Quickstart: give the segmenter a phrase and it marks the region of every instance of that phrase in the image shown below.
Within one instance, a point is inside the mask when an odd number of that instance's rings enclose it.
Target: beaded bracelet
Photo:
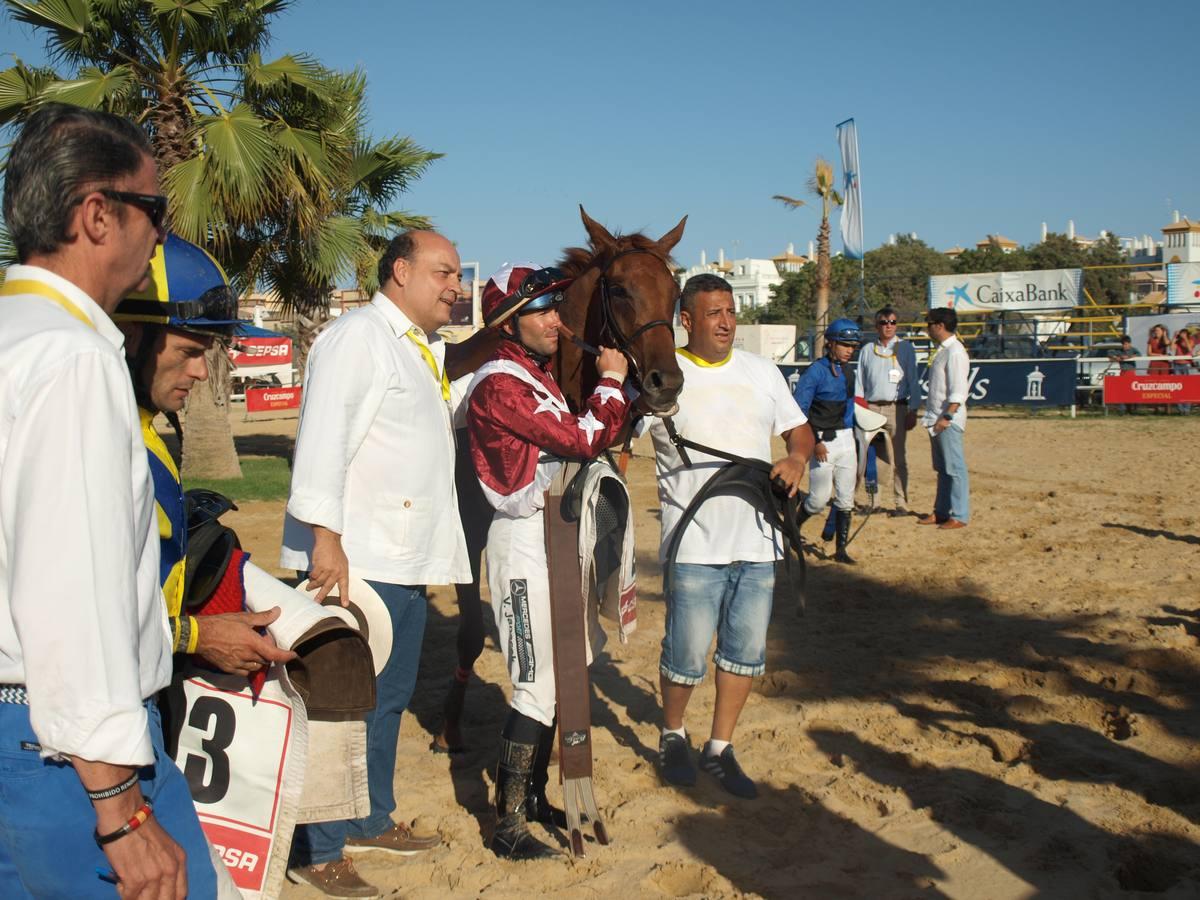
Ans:
[[[139,776],[136,770],[127,780],[119,784],[109,788],[97,791],[87,791],[88,798],[93,802],[112,798],[128,790],[138,783]]]
[[[153,810],[150,802],[146,801],[122,827],[106,835],[100,835],[98,831],[94,831],[94,838],[97,844],[102,847],[113,842],[134,831],[147,821]]]

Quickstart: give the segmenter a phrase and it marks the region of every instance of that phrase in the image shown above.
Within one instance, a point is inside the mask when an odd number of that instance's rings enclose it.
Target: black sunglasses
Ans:
[[[546,289],[557,282],[564,280],[566,275],[561,269],[554,267],[548,267],[532,272],[524,278],[515,295],[516,298],[528,298]]]
[[[877,324],[882,325],[897,325],[897,319],[889,319],[891,320],[883,319],[877,320]]]
[[[165,231],[168,207],[168,197],[161,195],[153,195],[107,189],[99,189],[99,193],[113,200],[137,207],[148,216],[154,228],[160,232]]]

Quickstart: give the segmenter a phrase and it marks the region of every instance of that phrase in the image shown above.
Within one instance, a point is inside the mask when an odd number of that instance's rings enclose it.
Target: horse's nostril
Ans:
[[[647,386],[652,390],[656,392],[662,389],[663,385],[663,380],[662,373],[657,369],[649,372],[647,378]]]

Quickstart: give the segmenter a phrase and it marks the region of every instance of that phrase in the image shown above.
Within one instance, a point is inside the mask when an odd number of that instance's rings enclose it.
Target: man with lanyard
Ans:
[[[888,514],[893,517],[902,517],[908,514],[907,488],[908,472],[906,453],[906,434],[915,426],[920,397],[915,351],[910,342],[896,337],[898,317],[894,308],[886,306],[875,312],[877,339],[864,344],[858,358],[855,397],[865,399],[868,408],[883,415],[888,420],[884,429],[889,435],[893,457],[890,461],[893,472],[894,509]]]
[[[438,835],[419,835],[390,817],[396,807],[394,784],[400,721],[415,686],[427,611],[427,586],[467,581],[471,575],[454,486],[453,390],[444,369],[445,345],[435,330],[447,324],[461,289],[461,265],[453,244],[435,231],[409,231],[391,240],[379,263],[379,289],[369,305],[343,315],[318,336],[308,357],[280,564],[307,573],[320,601],[337,586],[341,599],[348,600],[350,574],[365,579],[386,604],[392,620],[392,653],[377,676],[377,707],[367,718],[367,765],[371,814],[363,819],[299,827],[289,876],[334,897],[374,897],[379,893],[359,876],[342,848],[407,856],[438,846]]]
[[[831,323],[825,331],[826,356],[810,365],[797,382],[794,392],[795,400],[806,415],[816,440],[809,480],[809,492],[802,509],[801,522],[824,509],[833,493],[836,510],[836,548],[834,560],[852,565],[854,561],[847,553],[854,501],[855,484],[857,475],[857,450],[854,438],[854,388],[851,383],[852,375],[845,368],[861,341],[861,332],[853,320],[841,318]]]
[[[113,115],[49,103],[29,117],[8,158],[2,210],[21,264],[8,268],[0,302],[0,747],[0,894],[6,897],[112,897],[115,883],[122,897],[210,897],[216,893],[216,876],[184,777],[166,755],[154,696],[169,683],[172,651],[159,581],[159,548],[152,485],[121,345],[123,337],[109,317],[121,299],[147,279],[150,258],[165,236],[166,209],[147,137],[137,126]]]
[[[676,557],[671,595],[666,598],[666,622],[660,662],[660,684],[663,700],[663,727],[659,749],[659,768],[665,782],[683,786],[695,785],[697,773],[683,718],[695,686],[703,680],[709,648],[716,635],[715,670],[716,699],[709,738],[701,753],[701,767],[731,794],[748,800],[757,797],[757,788],[738,763],[731,740],[754,679],[765,671],[766,637],[772,605],[776,561],[784,552],[779,536],[750,502],[740,496],[718,495],[703,503],[681,539]],[[792,496],[798,490],[813,443],[805,415],[794,401],[778,368],[767,359],[733,348],[736,315],[731,285],[717,275],[701,274],[686,281],[680,298],[680,319],[689,336],[686,346],[676,351],[685,380],[673,421],[679,434],[688,440],[748,458],[771,460],[771,436],[783,437],[789,454],[775,463],[770,478],[782,480]],[[661,418],[648,427],[655,447],[661,514],[660,562],[664,562],[677,526],[693,499],[725,461],[691,450],[692,467],[685,465]]]
[[[156,414],[166,414],[172,422],[185,405],[192,386],[208,377],[205,355],[215,340],[229,341],[237,324],[237,301],[220,266],[205,250],[170,233],[151,259],[151,283],[148,290],[134,293],[122,300],[113,316],[125,336],[125,350],[154,486],[161,554],[160,577],[169,617],[173,652],[196,654],[223,671],[248,676],[267,666],[294,658],[294,654],[277,648],[268,637],[257,632],[278,618],[279,608],[260,613],[241,612],[203,617],[203,625],[184,611],[187,534],[187,510],[178,468],[153,424]]]
[[[506,658],[513,687],[511,709],[503,730],[496,780],[497,826],[490,846],[497,856],[518,860],[546,858],[557,852],[530,834],[527,821],[564,824],[562,813],[550,807],[545,793],[555,728],[556,692],[550,612],[550,594],[543,512],[546,489],[566,459],[593,459],[616,440],[629,410],[622,388],[629,364],[618,350],[602,347],[596,363],[600,378],[581,415],[573,415],[548,368],[558,346],[560,321],[557,308],[570,281],[560,270],[523,263],[505,265],[488,280],[481,298],[486,327],[499,329],[504,339],[490,360],[480,368],[470,386],[467,413],[473,459],[482,490],[495,511],[487,541],[488,583],[502,651]]]
[[[969,479],[964,455],[963,442],[967,415],[966,404],[970,380],[970,365],[967,351],[957,336],[957,312],[950,308],[936,308],[927,312],[926,329],[936,352],[928,366],[928,392],[922,424],[930,433],[933,467],[937,475],[936,497],[933,512],[917,521],[922,525],[937,525],[942,529],[961,529],[969,523]]]

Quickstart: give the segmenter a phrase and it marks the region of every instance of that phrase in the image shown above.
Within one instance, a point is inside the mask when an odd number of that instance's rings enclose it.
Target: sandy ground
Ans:
[[[597,794],[614,843],[588,846],[587,859],[505,865],[489,853],[491,772],[510,687],[490,639],[467,698],[468,754],[453,759],[427,750],[453,666],[457,607],[452,589],[434,589],[417,694],[403,727],[396,781],[401,816],[435,825],[445,838],[441,849],[400,863],[372,853],[355,858],[360,871],[387,894],[419,898],[561,896],[1092,898],[1144,893],[1174,897],[1200,896],[1200,514],[1193,485],[1200,418],[1029,419],[982,415],[972,418],[965,443],[972,482],[973,521],[966,531],[939,532],[906,519],[872,518],[852,547],[859,564],[851,568],[809,558],[809,609],[802,618],[780,588],[770,631],[768,674],[757,682],[735,737],[740,761],[761,787],[758,801],[735,801],[706,780],[686,791],[660,784],[654,766],[658,735],[657,660],[663,623],[653,465],[645,445],[631,467],[640,567],[640,628],[627,646],[613,641],[593,670]],[[281,505],[247,503],[231,522],[262,564],[277,560]],[[295,422],[235,423],[241,450],[284,454]],[[913,507],[926,512],[933,498],[926,439],[919,431],[911,442]],[[713,701],[710,681],[696,691],[686,722],[695,736],[706,737]],[[284,898],[317,897],[311,889],[289,885]]]

